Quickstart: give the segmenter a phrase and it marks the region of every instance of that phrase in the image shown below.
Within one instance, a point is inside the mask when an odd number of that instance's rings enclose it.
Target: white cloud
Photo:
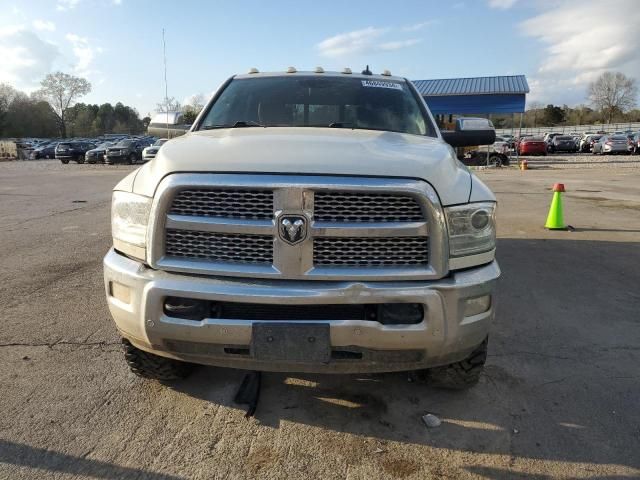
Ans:
[[[409,39],[407,40],[386,42],[379,45],[380,50],[389,51],[396,50],[412,46],[420,43],[421,39]]]
[[[82,76],[86,76],[92,73],[91,66],[97,54],[103,52],[102,48],[92,46],[87,38],[79,36],[75,34],[68,33],[65,37],[67,41],[71,43],[73,55],[76,57],[76,62],[73,67],[75,73]]]
[[[490,7],[492,8],[501,9],[508,9],[514,6],[517,1],[518,0],[489,0],[488,2]]]
[[[15,27],[0,31],[0,58],[2,58],[2,68],[0,68],[0,82],[6,82],[19,89],[30,90],[36,87],[45,75],[50,72],[53,64],[59,55],[59,51],[57,46],[40,38],[37,34],[22,27]]]
[[[47,31],[51,32],[55,31],[56,27],[54,23],[50,21],[39,19],[35,19],[32,23],[33,27],[37,30],[42,31]]]
[[[122,4],[122,0],[113,0],[113,2],[111,2],[115,5],[120,5]]]
[[[81,0],[57,0],[57,2],[56,9],[59,11],[63,11],[70,10],[74,8],[79,4]]]
[[[395,50],[412,46],[421,41],[415,38],[400,40],[389,40],[383,41],[382,37],[386,37],[394,31],[389,28],[379,28],[369,27],[364,29],[343,33],[330,37],[318,43],[316,47],[321,55],[328,57],[338,57],[383,51]]]
[[[429,21],[425,21],[410,25],[403,27],[402,30],[408,32],[413,32],[421,30],[436,23],[436,21],[434,20],[427,20]]]
[[[562,103],[567,102],[562,98],[572,98],[579,102],[584,100],[588,83],[607,70],[621,71],[636,78],[640,72],[640,57],[637,53],[637,49],[640,44],[640,10],[635,0],[609,0],[604,13],[602,3],[597,0],[568,0],[551,10],[533,17],[521,23],[520,28],[525,35],[536,38],[544,45],[544,54],[531,83],[531,98]],[[606,12],[625,12],[625,18],[622,22],[616,15],[611,15]]]

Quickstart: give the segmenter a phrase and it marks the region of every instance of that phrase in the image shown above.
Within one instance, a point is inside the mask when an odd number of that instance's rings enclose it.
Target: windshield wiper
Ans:
[[[333,122],[328,125],[329,128],[342,128],[346,126],[349,126],[353,128],[353,123],[349,122]]]
[[[229,124],[225,125],[224,124],[218,125],[206,125],[201,128],[204,130],[214,129],[233,128],[258,127],[266,128],[266,126],[254,121],[248,120],[250,121],[236,121],[233,125]]]

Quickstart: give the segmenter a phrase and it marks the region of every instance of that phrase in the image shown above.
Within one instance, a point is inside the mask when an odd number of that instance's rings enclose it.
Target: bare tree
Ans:
[[[637,88],[635,79],[630,78],[619,72],[604,72],[600,77],[589,85],[588,90],[588,97],[594,106],[602,111],[606,115],[607,123],[611,123],[613,116],[615,112],[624,112],[635,106],[638,89]]]
[[[156,104],[156,109],[157,113],[177,112],[181,110],[181,104],[174,97],[164,98],[164,101]]]
[[[73,106],[77,99],[87,94],[91,91],[91,84],[86,79],[59,72],[55,72],[46,76],[41,83],[41,88],[34,94],[39,98],[45,100],[50,104],[58,119],[61,136],[66,138],[66,132],[67,128],[65,114],[67,109]]]

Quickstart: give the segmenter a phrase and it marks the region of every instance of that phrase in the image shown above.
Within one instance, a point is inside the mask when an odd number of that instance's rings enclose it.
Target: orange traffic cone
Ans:
[[[545,228],[552,230],[566,230],[569,228],[565,225],[563,215],[562,197],[561,195],[565,190],[564,184],[556,183],[553,187],[553,196],[545,226]]]

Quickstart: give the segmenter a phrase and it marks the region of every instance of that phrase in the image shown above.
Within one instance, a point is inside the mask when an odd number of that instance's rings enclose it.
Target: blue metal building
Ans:
[[[498,114],[521,113],[525,111],[525,98],[530,89],[524,75],[507,76],[425,80],[417,80],[413,81],[419,93],[423,96],[431,111],[435,115],[458,114],[487,114],[494,113]]]

